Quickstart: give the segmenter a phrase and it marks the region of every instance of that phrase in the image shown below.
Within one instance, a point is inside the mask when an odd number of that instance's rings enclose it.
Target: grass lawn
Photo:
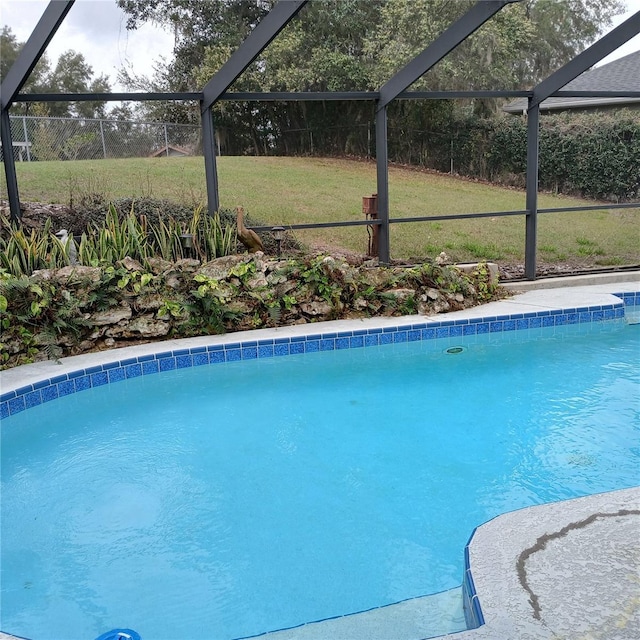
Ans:
[[[221,206],[231,208],[242,205],[256,219],[268,225],[286,225],[298,223],[363,219],[361,198],[376,192],[376,169],[374,163],[335,159],[267,157],[220,157],[218,161]],[[16,167],[21,200],[75,205],[86,195],[101,194],[108,198],[131,197],[150,197],[171,200],[196,207],[207,202],[203,157],[18,163]],[[540,214],[538,230],[538,260],[542,263],[570,263],[584,266],[640,264],[640,212],[639,208],[614,211]],[[515,216],[421,223],[398,223],[391,226],[391,250],[393,258],[419,258],[436,255],[444,250],[456,261],[487,259],[501,262],[523,262],[524,256],[525,216]],[[525,208],[525,192],[392,166],[390,170],[390,218],[461,213],[520,210]],[[302,243],[366,252],[367,232],[365,227],[297,231],[296,235]],[[540,194],[539,208],[576,206],[594,204],[580,199]],[[6,199],[6,183],[1,183],[0,196]]]

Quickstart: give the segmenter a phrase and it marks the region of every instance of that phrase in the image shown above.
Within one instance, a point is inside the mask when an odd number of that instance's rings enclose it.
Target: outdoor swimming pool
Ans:
[[[638,370],[639,326],[613,322],[422,341],[394,343],[367,349],[335,350],[174,370],[75,393],[9,416],[2,422],[3,630],[33,638],[92,638],[117,625],[135,628],[145,640],[165,638],[235,638],[377,607],[458,586],[462,578],[464,545],[474,527],[500,513],[531,505],[636,485],[639,457]]]

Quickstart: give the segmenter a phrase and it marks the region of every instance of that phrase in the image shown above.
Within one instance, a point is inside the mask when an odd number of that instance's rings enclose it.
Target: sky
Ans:
[[[61,54],[70,49],[83,54],[88,64],[93,68],[94,76],[102,74],[109,75],[112,91],[125,91],[124,87],[117,83],[117,71],[123,67],[138,75],[152,75],[154,66],[163,55],[167,60],[171,58],[174,35],[158,27],[148,24],[134,31],[127,31],[125,14],[118,8],[114,0],[77,0],[49,45],[47,53],[51,62],[55,63]],[[28,38],[48,4],[48,0],[2,0],[0,7],[0,26],[8,25],[19,42],[25,42]],[[599,66],[640,49],[640,34],[599,63]],[[614,27],[640,9],[640,0],[626,0],[628,12],[615,18]]]
[[[96,76],[103,74],[109,76],[112,91],[125,91],[124,87],[117,84],[117,75],[120,68],[126,68],[138,75],[152,75],[154,63],[162,56],[169,60],[172,56],[173,35],[159,28],[148,24],[131,32],[126,30],[126,15],[116,4],[115,0],[76,0],[62,24],[48,45],[47,54],[53,65],[64,52],[71,49],[82,54]],[[26,42],[48,4],[48,0],[2,0],[0,7],[0,24],[9,26],[19,42]]]

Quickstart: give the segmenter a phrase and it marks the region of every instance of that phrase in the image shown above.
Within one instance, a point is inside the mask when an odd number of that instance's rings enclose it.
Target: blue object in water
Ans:
[[[116,629],[106,632],[99,636],[96,640],[141,640],[141,636],[135,631],[130,629]]]

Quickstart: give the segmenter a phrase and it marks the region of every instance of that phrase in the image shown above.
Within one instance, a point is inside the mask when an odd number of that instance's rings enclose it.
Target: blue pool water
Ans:
[[[639,326],[597,322],[587,330],[576,326],[456,340],[406,343],[178,370],[83,391],[8,417],[2,423],[2,630],[41,640],[87,640],[117,626],[135,628],[144,639],[226,640],[372,608],[455,587],[462,582],[463,548],[474,527],[501,513],[526,506],[637,485],[640,456]],[[445,351],[453,345],[464,347],[458,354]]]

